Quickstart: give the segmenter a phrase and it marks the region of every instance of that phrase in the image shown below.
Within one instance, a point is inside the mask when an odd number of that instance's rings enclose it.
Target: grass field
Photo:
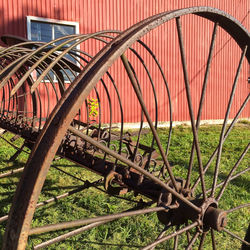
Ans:
[[[46,249],[138,249],[155,240],[164,227],[158,220],[155,213],[116,220],[85,232],[49,247]],[[136,206],[142,201],[147,202],[147,198],[137,195],[132,192],[127,193],[120,198],[107,195],[104,190],[102,181],[95,187],[87,188],[75,194],[37,209],[31,226],[44,225],[48,223],[54,223],[121,212]],[[38,202],[40,202],[72,190],[83,185],[87,180],[91,182],[101,179],[101,177],[63,159],[55,160],[49,172]],[[250,124],[246,122],[241,122],[233,129],[225,144],[224,143],[218,183],[224,180],[248,143],[250,136]],[[179,126],[174,128],[168,160],[173,167],[174,176],[185,178],[186,176],[192,139],[191,127]],[[244,203],[250,203],[250,177],[249,172],[231,181],[222,198],[219,207],[226,210]],[[205,164],[218,144],[221,126],[216,125],[212,126],[201,126],[199,132],[202,160]],[[14,176],[0,179],[0,217],[8,213],[13,195],[21,174],[15,174]],[[27,154],[23,153],[13,162],[8,162],[9,158],[15,153],[14,149],[0,138],[0,173],[23,167],[27,159]],[[237,211],[228,215],[228,228],[243,239],[250,219],[250,211],[249,207]],[[218,249],[240,249],[241,243],[237,240],[222,232],[214,232]],[[42,242],[61,234],[61,231],[34,236],[30,236],[29,240],[28,249]],[[205,182],[208,189],[212,186],[214,163],[206,174]],[[249,151],[235,173],[249,167]],[[185,233],[179,240],[178,249],[183,249],[188,244]],[[174,242],[171,240],[160,245],[155,249],[172,249]],[[159,133],[162,142],[165,146],[168,134],[166,129],[160,129]],[[210,233],[205,240],[204,249],[212,249]],[[2,222],[0,226],[0,246],[2,241],[6,222]],[[192,181],[196,179],[198,175],[197,160],[195,160]],[[142,141],[146,146],[150,141],[151,135],[146,133]],[[22,138],[14,142],[19,147],[22,143]],[[5,133],[4,137],[10,139],[13,135]],[[194,249],[198,248],[198,240],[194,247]],[[200,187],[198,187],[196,194],[200,193]],[[190,231],[191,235],[195,234],[195,230]],[[168,231],[173,232],[177,228],[173,228]],[[72,174],[73,178],[66,173]],[[64,229],[63,233],[69,231]]]

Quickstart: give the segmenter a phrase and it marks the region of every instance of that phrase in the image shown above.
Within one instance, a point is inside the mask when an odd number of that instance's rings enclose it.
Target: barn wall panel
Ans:
[[[105,29],[123,30],[144,19],[160,12],[192,6],[209,6],[218,8],[230,14],[240,21],[249,31],[250,27],[250,1],[246,0],[190,0],[186,1],[142,0],[7,0],[0,0],[0,15],[1,24],[0,35],[8,33],[20,36],[27,37],[26,19],[27,15],[79,22],[80,33],[90,33]],[[224,31],[219,31],[216,40],[213,63],[209,77],[204,109],[202,119],[221,119],[224,115],[227,108],[221,104],[227,102],[229,97],[240,54],[239,49],[228,35]],[[172,21],[167,24],[158,28],[141,39],[153,50],[161,64],[167,79],[171,93],[174,120],[189,120],[187,104],[181,64],[175,23]],[[200,93],[204,75],[207,55],[209,48],[213,25],[196,16],[182,17],[183,33],[191,90],[192,99],[195,113],[197,113]],[[125,122],[137,122],[141,116],[141,111],[125,72],[120,69],[122,62],[118,62],[111,67],[110,72],[116,82],[121,95],[125,116]],[[138,45],[133,46],[142,52],[142,57],[150,70],[155,85],[158,98],[159,114],[158,121],[165,121],[169,119],[169,109],[167,92],[164,86],[159,70],[148,54]],[[142,89],[146,104],[154,119],[155,119],[154,107],[155,103],[151,85],[145,75],[145,70],[135,57],[128,53],[131,63],[136,70]],[[230,117],[234,116],[249,91],[247,80],[249,73],[248,63],[244,62],[237,89],[237,97],[234,101]],[[103,121],[110,121],[110,113],[104,111],[109,109],[107,93],[100,88],[100,95],[104,98],[102,105]],[[105,78],[109,85],[110,97],[115,108],[119,106],[118,99],[110,80]],[[93,41],[86,45],[86,49],[93,56],[103,45]],[[120,109],[113,108],[112,122],[120,121]],[[249,105],[241,116],[250,117]]]

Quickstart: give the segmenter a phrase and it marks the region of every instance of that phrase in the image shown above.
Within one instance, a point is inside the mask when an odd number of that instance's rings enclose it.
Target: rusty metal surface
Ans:
[[[83,35],[74,35],[57,39],[48,43],[28,42],[16,37],[5,36],[1,39],[10,46],[0,50],[1,69],[0,74],[1,81],[0,86],[0,127],[23,137],[32,150],[16,192],[9,216],[4,242],[3,249],[25,249],[29,233],[50,231],[88,223],[101,223],[125,216],[130,216],[147,211],[158,211],[159,220],[167,225],[179,226],[191,220],[192,224],[181,229],[175,233],[157,240],[144,249],[149,249],[162,242],[196,227],[198,233],[190,243],[190,247],[200,234],[204,238],[207,230],[226,231],[226,212],[219,209],[219,201],[228,183],[234,178],[233,173],[247,153],[249,146],[247,146],[222,187],[219,195],[215,198],[215,189],[220,186],[217,182],[222,146],[228,134],[241,114],[246,109],[250,94],[245,92],[244,101],[241,101],[230,127],[226,131],[226,127],[242,65],[250,61],[250,36],[248,31],[235,19],[219,10],[206,7],[192,7],[158,14],[142,21],[122,32],[109,30]],[[212,189],[208,191],[204,177],[210,163],[204,166],[201,156],[198,134],[200,117],[194,114],[186,57],[186,50],[182,35],[182,24],[180,20],[191,14],[205,18],[214,25],[214,31],[211,39],[201,97],[206,91],[207,78],[209,74],[211,57],[218,27],[232,37],[240,48],[236,64],[237,70],[233,77],[233,86],[229,103],[226,103],[226,114],[218,146],[211,158],[217,157]],[[56,154],[78,163],[84,167],[105,177],[105,188],[109,193],[118,195],[133,190],[149,198],[159,206],[153,209],[132,212],[86,220],[47,226],[30,230],[30,225],[43,184],[52,161]],[[191,155],[197,154],[199,170],[199,177],[192,187],[190,183],[190,177],[185,180],[175,177],[167,156],[171,140],[172,122],[172,106],[176,105],[169,91],[168,82],[161,66],[155,55],[145,43],[139,39],[163,24],[169,22],[173,24],[179,37],[178,46],[181,59],[180,67],[184,77],[186,96],[194,139]],[[129,90],[133,94],[136,105],[140,107],[140,126],[138,132],[134,134],[124,131],[124,111],[122,100]],[[166,93],[165,107],[166,105],[170,128],[164,146],[158,135],[159,113],[160,109],[158,91]],[[80,43],[82,47],[90,41],[94,41],[103,48],[93,57],[87,51],[75,49]],[[162,86],[158,86],[159,82],[154,82],[150,68],[143,59],[142,52],[146,53],[154,66],[160,73]],[[152,135],[151,144],[145,145],[140,141],[146,121],[150,129],[148,133]],[[144,78],[140,78],[133,63],[132,57],[139,61],[145,73]],[[124,92],[119,86],[119,79],[128,78],[130,84]],[[193,193],[199,181],[203,191],[200,197],[194,197]],[[119,66],[119,77],[114,77],[109,69],[114,65]],[[151,90],[151,104],[147,103],[145,88]],[[114,124],[114,113],[119,114],[119,123]],[[191,176],[193,162],[190,160],[188,177]],[[199,109],[203,110],[203,98],[200,97]],[[89,101],[94,99],[97,104],[92,107]],[[66,59],[69,54],[76,62]],[[112,187],[113,183],[119,184],[119,188]],[[97,111],[96,115],[92,114],[93,108]],[[154,109],[149,109],[153,105]]]

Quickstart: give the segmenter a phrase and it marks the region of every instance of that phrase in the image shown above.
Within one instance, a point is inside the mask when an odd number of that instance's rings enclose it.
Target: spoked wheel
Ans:
[[[249,126],[248,121],[241,126],[236,124],[239,117],[249,115],[249,95],[247,87],[247,67],[250,60],[250,37],[248,32],[233,18],[218,10],[205,7],[197,7],[159,14],[137,24],[122,33],[106,46],[92,59],[65,93],[47,121],[32,152],[17,190],[10,213],[3,248],[8,249],[24,249],[29,235],[83,226],[73,231],[71,235],[91,229],[119,218],[144,214],[156,214],[160,222],[164,225],[157,236],[148,235],[141,247],[145,249],[152,249],[160,244],[161,248],[190,248],[197,246],[201,249],[205,246],[215,249],[223,247],[220,241],[226,235],[230,235],[239,247],[241,243],[249,246],[243,235],[236,234],[241,222],[239,212],[244,209],[245,217],[249,216],[249,194],[246,190],[249,182],[248,167],[249,133],[241,135],[241,127]],[[133,191],[144,199],[143,204],[119,213],[30,228],[35,208],[50,166],[57,153],[105,177],[104,186],[108,193],[118,195]],[[168,57],[168,53],[172,53],[166,69],[162,69],[153,52],[139,39],[145,35],[145,41],[163,22],[166,27],[163,33],[169,31],[166,43],[169,47],[164,56]],[[72,122],[82,105],[83,101],[88,99],[93,89],[98,101],[99,113],[96,124]],[[175,131],[172,127],[172,122],[177,113],[187,109],[191,123],[191,138],[185,133],[174,138]],[[217,132],[213,131],[212,139],[205,135],[211,127],[200,128],[201,119],[217,119],[223,115],[223,124]],[[125,112],[138,114],[142,117],[137,133],[129,132],[125,133],[124,123],[130,120],[125,116]],[[220,39],[234,47],[238,44],[238,54],[231,58],[228,51],[222,49],[225,44],[216,44]],[[185,40],[185,32],[193,32],[192,50],[188,52]],[[169,131],[159,129],[159,121],[169,119]],[[237,184],[240,192],[230,198],[231,186]],[[225,61],[230,61],[230,67],[219,63],[217,58],[222,56],[224,52]],[[192,26],[199,20],[205,25],[199,32]],[[123,103],[129,92],[133,98],[125,109]],[[196,63],[194,72],[189,70],[190,63]],[[210,39],[209,47],[204,46],[204,39]],[[130,86],[123,86],[125,79],[129,79]],[[121,120],[117,121],[113,117],[117,112]],[[234,222],[230,222],[231,214],[235,213],[237,218],[233,217]],[[239,133],[237,140],[233,140],[234,133]],[[145,123],[149,127],[148,131],[143,130]],[[69,238],[70,234],[62,236],[62,239]],[[196,51],[204,51],[200,57]],[[119,68],[118,74],[110,74]],[[106,117],[104,107],[109,108]],[[180,91],[174,93],[173,86]],[[115,98],[110,97],[109,93],[114,93]],[[211,92],[212,88],[217,88],[216,92]],[[241,180],[235,183],[236,176]],[[158,39],[160,44],[166,41]],[[110,85],[106,85],[105,81],[110,81]],[[145,59],[141,52],[146,52]],[[144,230],[138,226],[138,231]],[[95,110],[93,103],[90,107]],[[108,124],[103,126],[101,121]]]
[[[8,219],[8,212],[19,180],[25,164],[27,159],[27,155],[30,155],[30,150],[24,142],[23,139],[16,135],[8,132],[4,130],[1,130],[0,137],[1,152],[0,171],[0,178],[1,186],[0,190],[1,196],[1,200],[0,223],[2,227],[0,229],[1,232],[3,232],[4,226],[2,226]]]

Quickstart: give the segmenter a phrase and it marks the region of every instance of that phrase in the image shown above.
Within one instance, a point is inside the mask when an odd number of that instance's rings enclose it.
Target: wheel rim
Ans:
[[[86,69],[64,94],[59,103],[54,110],[52,116],[47,122],[39,137],[25,170],[23,177],[18,188],[13,207],[10,214],[10,218],[6,233],[5,244],[14,246],[25,247],[30,224],[32,219],[36,203],[49,167],[54,156],[68,127],[76,136],[78,132],[69,126],[81,104],[79,100],[85,100],[90,92],[94,85],[116,59],[123,54],[127,47],[134,43],[141,36],[162,23],[176,17],[182,61],[187,97],[191,101],[187,71],[185,60],[185,53],[182,38],[181,25],[179,21],[179,16],[192,13],[214,20],[219,16],[226,18],[236,25],[234,21],[223,14],[219,11],[204,7],[200,8],[192,8],[159,15],[146,20],[126,31],[109,45],[87,65]],[[193,134],[195,143],[192,147],[196,149],[199,165],[199,169],[202,186],[203,201],[199,204],[193,203],[181,193],[177,186],[176,180],[173,174],[160,141],[156,130],[145,107],[143,112],[147,119],[164,163],[171,180],[173,187],[170,187],[163,182],[139,167],[113,151],[114,158],[121,161],[140,172],[159,185],[173,195],[183,201],[186,206],[191,207],[200,215],[203,224],[203,219],[208,208],[216,210],[218,199],[219,201],[224,189],[215,198],[215,189],[217,182],[220,160],[220,156],[224,139],[227,133],[225,129],[228,118],[226,114],[219,144],[213,184],[210,197],[207,196],[203,171],[204,171],[199,148],[197,132],[200,123],[195,124],[195,118],[192,109],[192,103],[189,103],[189,112],[191,113]],[[246,46],[249,39],[249,35],[241,26],[237,24],[238,29],[241,33],[241,35],[246,37],[243,44],[241,39],[237,40],[238,44],[243,48],[243,50],[234,82],[236,87],[237,79],[239,75],[242,62],[245,57],[249,60],[249,50]],[[140,89],[138,89],[136,80],[131,67],[123,55],[122,59],[131,81],[135,90],[137,87],[137,98],[140,99]],[[200,221],[195,221],[191,224],[178,230],[176,234],[171,234],[162,238],[157,242],[166,240],[174,236],[177,242],[178,235],[200,225]],[[108,149],[96,143],[88,136],[82,135],[85,141],[89,140],[90,144],[105,150],[107,154],[112,155]],[[202,228],[200,232],[195,233],[189,244],[191,246],[200,234],[202,234],[200,248],[206,235]],[[184,189],[189,187],[191,171],[192,159],[190,162],[188,176],[185,184]],[[21,212],[19,202],[24,193],[28,196],[25,201]],[[13,223],[18,221],[18,229],[13,230]],[[27,187],[23,180],[28,177],[30,181]],[[212,49],[215,38],[212,38],[210,51],[212,55]],[[220,25],[225,28],[228,26],[222,20]],[[215,242],[213,230],[211,228],[212,241]],[[217,24],[215,22],[214,31],[214,35],[217,28]],[[230,31],[230,35],[235,38],[234,32]],[[92,69],[98,67],[98,73]],[[236,169],[238,165],[236,163],[232,170]],[[146,249],[150,249],[154,245],[149,245]],[[244,102],[247,102],[249,97],[247,96]],[[233,172],[228,177],[229,181]],[[233,98],[234,88],[231,94]],[[143,101],[140,104],[143,109]],[[33,171],[36,165],[36,172]],[[177,222],[175,226],[180,226]],[[226,230],[223,225],[223,230]],[[247,151],[248,147],[244,149]]]

